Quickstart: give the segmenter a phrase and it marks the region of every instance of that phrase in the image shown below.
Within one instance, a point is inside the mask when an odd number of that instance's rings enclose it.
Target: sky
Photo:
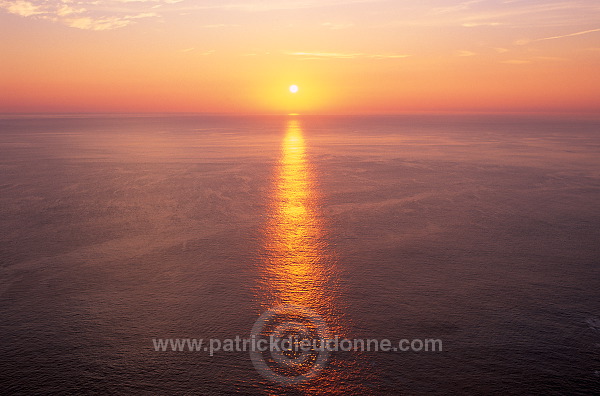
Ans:
[[[419,112],[555,112],[600,113],[600,1],[477,0],[463,1],[437,0],[87,0],[0,0],[0,112],[181,112],[267,114],[389,114]],[[294,95],[288,88],[294,84],[300,88]]]

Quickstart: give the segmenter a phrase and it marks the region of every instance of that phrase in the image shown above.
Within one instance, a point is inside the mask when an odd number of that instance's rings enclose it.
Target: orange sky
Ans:
[[[419,111],[535,111],[600,112],[600,3],[596,0],[564,1],[508,0],[451,1],[447,0],[219,0],[121,0],[99,1],[56,0],[0,1],[0,112],[177,112],[240,113],[401,113]],[[291,95],[288,86],[296,83],[301,90]]]

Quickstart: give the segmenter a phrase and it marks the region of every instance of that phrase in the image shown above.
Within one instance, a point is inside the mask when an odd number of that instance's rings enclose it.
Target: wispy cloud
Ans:
[[[418,1],[410,2],[406,0],[394,2],[393,13],[390,5],[386,10],[382,4],[381,15],[387,11],[389,15],[394,15],[394,20],[390,19],[378,25],[388,27],[434,27],[438,29],[445,27],[461,26],[467,28],[483,28],[488,27],[511,28],[516,27],[530,29],[543,27],[548,28],[554,27],[583,26],[597,23],[600,18],[600,3],[596,0],[519,0],[515,1],[483,0],[477,0],[457,2],[445,1]],[[430,3],[441,5],[436,7]]]
[[[213,29],[217,28],[232,27],[236,27],[240,25],[234,24],[208,24],[206,25],[202,25],[203,28]]]
[[[32,2],[18,0],[20,1],[0,1],[0,8],[3,8],[10,13],[26,17],[36,15],[44,14],[44,12],[41,8],[41,6],[33,4]]]
[[[154,6],[161,4],[173,4],[182,0],[109,0],[105,1],[87,0],[33,0],[29,1],[23,0],[10,1],[0,0],[0,8],[11,14],[62,23],[70,27],[87,30],[97,30],[95,31],[118,29],[129,25],[140,19],[160,16],[142,3],[150,3]],[[142,7],[127,7],[128,3],[139,3]]]
[[[515,43],[519,45],[524,45],[529,43],[542,41],[559,39],[577,36],[584,35],[596,32],[600,32],[600,28],[596,29],[594,29],[582,31],[561,35],[547,37],[536,39],[531,40],[527,39],[520,40]]]
[[[92,30],[96,31],[109,30],[120,28],[130,25],[134,20],[158,16],[156,14],[148,13],[142,13],[144,14],[132,15],[128,15],[120,17],[95,18],[89,17],[82,17],[68,18],[63,21],[71,27],[87,30]]]
[[[320,58],[331,58],[350,59],[357,58],[365,55],[361,53],[346,53],[324,52],[285,52],[286,55],[317,59]]]
[[[510,60],[505,60],[500,62],[506,64],[520,65],[525,64],[529,64],[533,62],[530,60],[525,60],[514,59]]]
[[[366,58],[379,59],[400,59],[409,57],[411,55],[405,54],[378,54],[356,53],[323,52],[285,52],[286,55],[295,56],[304,58],[309,59],[325,59],[329,58],[346,59]]]
[[[461,50],[456,52],[456,55],[460,57],[470,57],[476,55],[476,53],[471,51],[465,50]]]
[[[591,23],[598,20],[600,13],[600,5],[594,1],[552,1],[541,3],[525,1],[520,2],[505,2],[501,4],[491,5],[480,10],[473,10],[462,13],[462,26],[470,27],[481,26],[497,26],[501,25],[514,26],[544,26],[548,27],[555,26],[564,26],[576,24]]]
[[[489,21],[491,22],[468,22],[462,23],[462,25],[460,26],[467,27],[472,27],[491,26],[500,26],[504,24],[500,22],[495,22]]]
[[[432,12],[436,14],[445,14],[454,13],[471,9],[472,5],[481,3],[485,0],[470,0],[468,1],[464,1],[450,6],[438,7],[433,8]]]

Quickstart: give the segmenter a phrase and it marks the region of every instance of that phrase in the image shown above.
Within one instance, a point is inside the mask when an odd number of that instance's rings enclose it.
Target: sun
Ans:
[[[299,89],[297,85],[292,85],[289,87],[289,91],[294,94],[297,93]]]

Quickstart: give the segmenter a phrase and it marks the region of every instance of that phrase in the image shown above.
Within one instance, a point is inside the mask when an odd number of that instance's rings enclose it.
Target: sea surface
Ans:
[[[521,394],[591,394],[600,392],[600,122],[598,118],[497,115],[458,116],[410,115],[389,117],[68,115],[0,115],[0,394],[328,395]],[[273,353],[258,356],[274,374],[291,379],[319,368],[300,382],[284,383],[265,372],[248,351],[156,350],[157,339],[228,339],[249,337],[264,319],[284,321],[262,328],[280,334],[293,330],[318,331],[323,324],[331,337],[398,341],[435,339],[443,341],[442,351],[331,351],[319,362],[317,351],[295,368],[278,367]],[[282,306],[299,312],[279,312]]]

